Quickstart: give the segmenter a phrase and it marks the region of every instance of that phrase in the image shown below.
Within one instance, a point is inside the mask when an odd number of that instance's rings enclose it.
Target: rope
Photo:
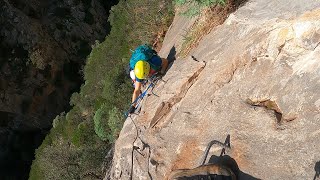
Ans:
[[[132,143],[131,160],[131,167],[130,180],[134,179],[133,178],[133,173],[134,155],[134,151],[138,149],[139,148],[134,145],[136,141],[139,137],[139,134],[138,127],[133,119],[129,113],[128,115],[128,111],[125,113],[127,118],[128,117],[129,117],[133,123],[136,129],[136,137],[135,137],[133,142]],[[140,99],[142,100],[143,98],[147,93],[150,88],[155,86],[157,81],[160,79],[156,77],[157,74],[155,74],[149,78],[148,81],[150,81],[150,83],[146,90],[137,97],[135,101],[131,103],[131,105],[135,104]],[[148,147],[149,151],[148,160],[148,174],[150,179],[153,179],[149,171],[149,164],[151,152],[151,149],[149,145],[145,146]],[[137,108],[139,105],[138,103]],[[145,144],[142,140],[141,141]],[[139,104],[141,102],[140,100]]]
[[[133,169],[134,155],[135,145],[134,145],[136,141],[138,138],[138,128],[136,124],[131,116],[132,115],[127,116],[131,119],[136,129],[136,136],[132,144],[132,148],[131,155],[132,156],[131,159],[132,160],[131,163],[131,169],[130,180],[134,179],[133,178]]]
[[[151,180],[153,179],[150,173],[149,165],[151,152],[151,147],[146,143],[139,138],[139,131],[138,132],[138,127],[135,122],[131,116],[132,115],[128,116],[130,118],[134,125],[136,129],[136,138],[135,136],[134,140],[132,144],[131,159],[131,167],[130,180],[134,179],[133,178],[134,156],[134,151],[140,148],[134,145],[136,141],[138,138],[140,139],[143,144],[144,144],[143,147],[143,151],[146,148],[148,148],[148,159],[147,157],[148,165],[148,175]],[[139,154],[143,156],[139,151],[138,150]]]

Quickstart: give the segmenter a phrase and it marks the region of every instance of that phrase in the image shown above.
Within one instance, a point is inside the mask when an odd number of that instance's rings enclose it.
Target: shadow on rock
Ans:
[[[171,63],[176,60],[176,56],[175,58],[176,54],[176,50],[175,46],[171,46],[173,47],[171,48],[169,53],[167,57],[168,61]]]
[[[237,178],[237,180],[259,180],[259,179],[252,176],[243,172],[239,169],[238,165],[235,160],[228,155],[219,156],[213,155],[212,155],[209,160],[209,164],[214,164],[226,167],[232,170],[235,174]]]
[[[248,0],[235,0],[234,2],[235,8],[238,8],[244,5]]]
[[[257,178],[243,172],[239,169],[238,165],[235,160],[228,155],[224,154],[226,153],[225,149],[230,149],[230,135],[227,135],[224,143],[217,140],[210,141],[204,153],[200,166],[192,169],[181,169],[175,170],[169,175],[168,180],[186,180],[190,179],[194,180],[201,179],[228,180],[257,180]],[[207,157],[210,150],[213,145],[222,147],[221,151],[220,156],[212,155],[210,158],[208,163],[206,164]]]
[[[315,175],[313,180],[316,180],[318,178],[319,180],[320,174],[320,161],[319,161],[317,162],[316,163],[314,168],[315,172]]]
[[[171,46],[173,47],[170,49],[169,55],[168,53],[167,59],[169,63],[167,70],[167,71],[171,68],[173,64],[176,59],[176,50],[175,46]]]

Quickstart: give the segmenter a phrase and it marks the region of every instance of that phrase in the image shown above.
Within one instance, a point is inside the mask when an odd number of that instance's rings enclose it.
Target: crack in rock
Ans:
[[[149,127],[155,127],[155,126],[160,120],[165,118],[169,113],[174,105],[178,104],[185,96],[188,91],[197,80],[200,74],[205,67],[206,65],[205,61],[204,64],[204,65],[195,72],[194,72],[192,76],[188,78],[188,80],[182,85],[181,90],[180,92],[176,94],[167,101],[161,103],[160,107],[157,108],[155,115],[152,119]]]
[[[288,119],[283,117],[283,113],[276,101],[269,99],[257,100],[253,100],[248,98],[246,101],[246,103],[252,106],[262,107],[268,110],[270,110],[274,111],[274,114],[276,118],[276,122],[278,126],[281,126],[284,120],[285,121],[291,121],[297,118],[295,117]]]
[[[317,50],[316,49],[320,44],[320,42],[318,42],[314,48],[313,51]]]

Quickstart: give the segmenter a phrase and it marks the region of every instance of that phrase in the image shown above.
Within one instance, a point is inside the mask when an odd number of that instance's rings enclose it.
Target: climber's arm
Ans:
[[[163,75],[165,73],[168,66],[168,60],[165,58],[161,58],[162,62],[161,67],[161,71],[160,71]]]
[[[141,91],[142,82],[141,84],[141,82],[135,81],[135,88],[133,92],[132,99],[132,103],[136,100],[139,95]],[[132,105],[135,106],[135,104]]]

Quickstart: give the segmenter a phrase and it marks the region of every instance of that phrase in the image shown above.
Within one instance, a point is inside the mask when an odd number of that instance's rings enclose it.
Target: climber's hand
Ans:
[[[132,105],[129,109],[128,113],[129,111],[129,115],[130,114],[134,113],[136,109],[135,106]]]
[[[164,73],[163,73],[160,71],[156,73],[155,76],[158,80],[160,78],[161,79],[164,75]]]
[[[162,70],[158,73],[162,76],[164,76],[166,72],[166,70],[164,69]]]

